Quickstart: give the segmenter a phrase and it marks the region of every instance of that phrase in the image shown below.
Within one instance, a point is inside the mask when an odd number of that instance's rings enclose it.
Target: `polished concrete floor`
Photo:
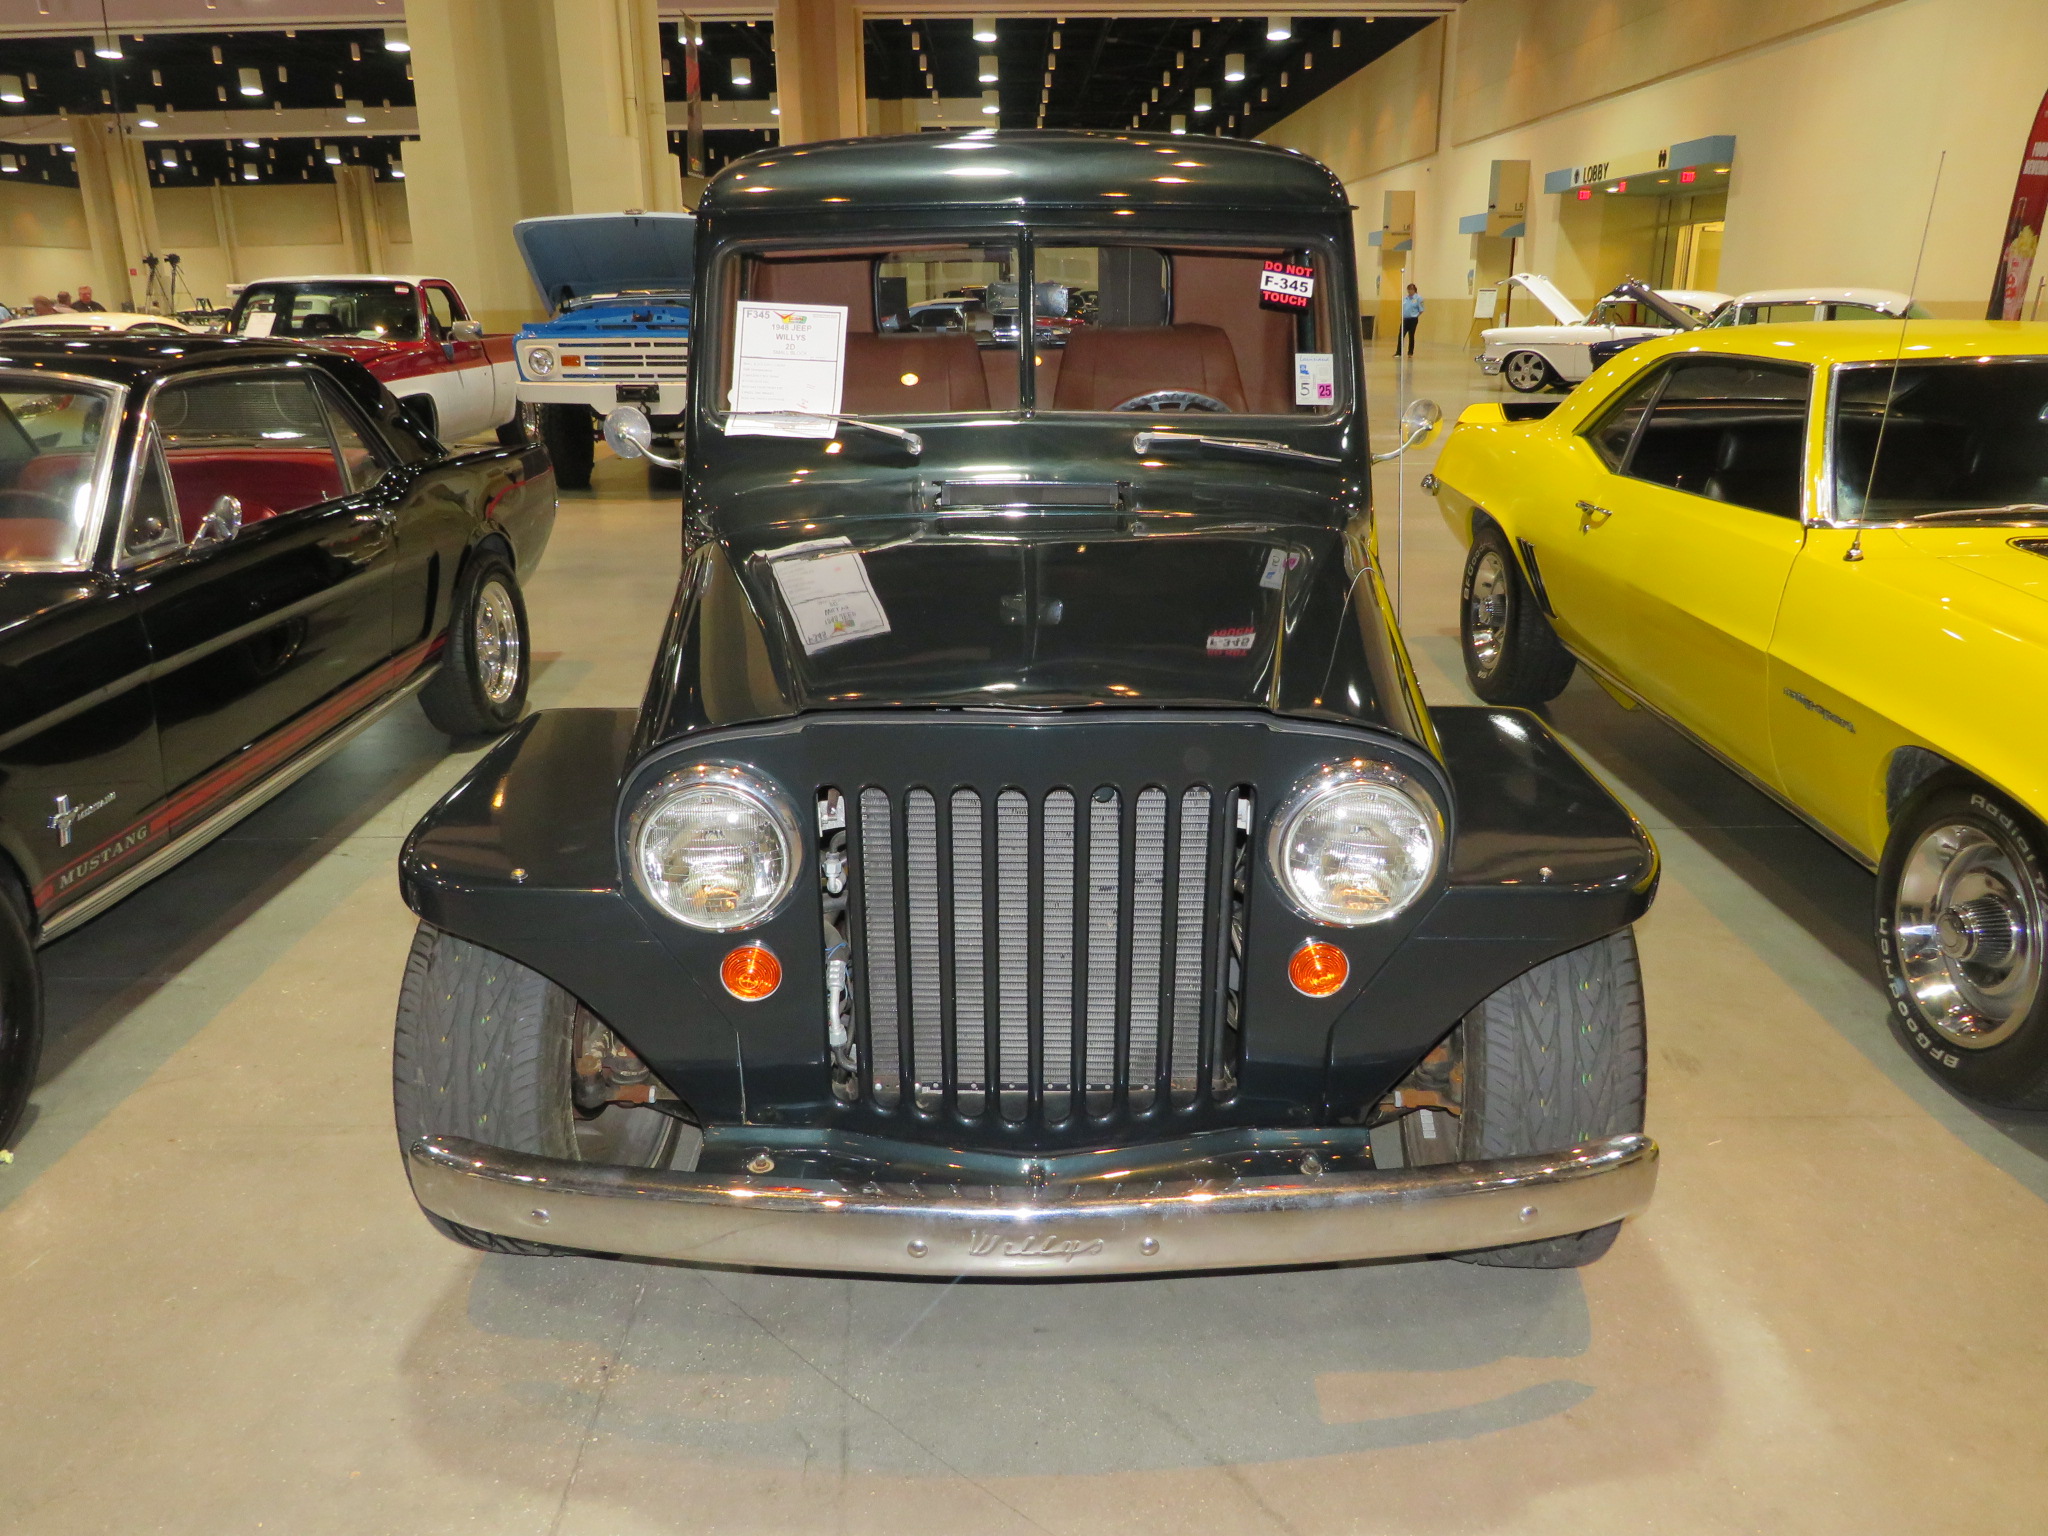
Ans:
[[[392,874],[403,832],[464,767],[408,706],[195,860],[46,953],[55,1033],[33,1120],[0,1177],[0,1531],[10,1536],[175,1533],[1116,1532],[2017,1532],[2043,1529],[2048,1483],[2048,1119],[1991,1119],[1950,1098],[1887,1040],[1867,935],[1868,876],[1669,732],[1578,681],[1550,714],[1655,831],[1666,861],[1662,895],[1642,930],[1653,1039],[1650,1127],[1665,1149],[1659,1197],[1603,1262],[1581,1273],[1527,1273],[1438,1262],[1157,1281],[1033,1285],[879,1283],[608,1262],[482,1257],[436,1238],[410,1202],[390,1125],[387,1049],[396,983],[412,927]],[[636,702],[675,573],[676,505],[646,501],[636,468],[606,460],[593,493],[565,498],[552,552],[530,590],[540,706]],[[1427,453],[1379,484],[1387,561],[1400,549],[1407,632],[1432,697],[1463,698],[1454,633],[1458,554],[1417,484]],[[1493,391],[1458,350],[1373,362],[1377,422],[1415,392],[1455,407]]]

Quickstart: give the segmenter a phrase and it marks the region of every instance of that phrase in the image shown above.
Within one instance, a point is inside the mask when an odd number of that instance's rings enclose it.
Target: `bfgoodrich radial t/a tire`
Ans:
[[[1451,1061],[1438,1079],[1450,1085],[1445,1097],[1461,1109],[1457,1115],[1434,1109],[1414,1111],[1401,1121],[1403,1152],[1410,1165],[1491,1159],[1558,1151],[1584,1142],[1642,1130],[1646,1083],[1646,1043],[1641,980],[1632,930],[1625,930],[1527,971],[1487,999],[1462,1020],[1449,1041]],[[1578,1234],[1453,1255],[1467,1262],[1490,1266],[1552,1269],[1582,1266],[1607,1253],[1620,1229],[1619,1221]]]
[[[1555,698],[1570,681],[1575,665],[1537,601],[1510,548],[1507,537],[1497,525],[1482,519],[1477,525],[1465,568],[1461,593],[1461,645],[1468,682],[1477,696],[1492,703],[1533,707]]]
[[[40,1054],[42,1030],[42,1003],[39,976],[22,907],[17,902],[17,893],[0,874],[0,1149],[7,1148],[22,1119],[32,1090]]]
[[[523,600],[509,564],[499,552],[487,547],[473,555],[458,584],[441,669],[421,693],[422,708],[435,726],[458,741],[504,732],[522,717],[527,693],[530,650]]]
[[[2012,799],[1979,783],[1952,777],[1932,782],[1908,804],[1894,825],[1879,872],[1876,915],[1879,950],[1887,972],[1892,1024],[1902,1041],[1957,1090],[1988,1104],[2015,1109],[2048,1109],[2048,877],[2043,861],[2048,845],[2040,822]]]

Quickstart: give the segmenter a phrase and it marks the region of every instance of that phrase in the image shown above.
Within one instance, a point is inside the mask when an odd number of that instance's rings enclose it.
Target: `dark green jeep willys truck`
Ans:
[[[1638,824],[1528,712],[1424,707],[1376,565],[1350,209],[1335,177],[1302,155],[1213,138],[980,131],[814,144],[741,159],[705,191],[684,482],[684,575],[641,707],[544,711],[512,733],[415,830],[402,856],[403,893],[422,923],[404,980],[396,1042],[396,1121],[414,1192],[440,1230],[504,1253],[573,1251],[870,1274],[1012,1276],[1147,1273],[1441,1253],[1540,1268],[1587,1262],[1650,1197],[1656,1149],[1642,1134],[1644,1019],[1631,925],[1653,896],[1657,858]],[[623,406],[607,424],[621,452],[645,450],[648,423]]]

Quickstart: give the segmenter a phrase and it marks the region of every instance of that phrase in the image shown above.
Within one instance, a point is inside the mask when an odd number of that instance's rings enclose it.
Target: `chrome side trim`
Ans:
[[[1138,1187],[987,1187],[774,1183],[762,1178],[634,1169],[531,1156],[448,1136],[417,1139],[408,1150],[408,1174],[422,1207],[472,1229],[581,1250],[699,1263],[868,1274],[1041,1278],[1289,1266],[1455,1252],[1572,1234],[1638,1214],[1649,1202],[1656,1178],[1657,1146],[1644,1135],[1623,1135],[1550,1154],[1420,1168],[1243,1181],[1144,1182]]]
[[[56,914],[38,930],[37,945],[46,944],[95,917],[144,884],[196,852],[333,755],[391,709],[418,691],[439,669],[438,662],[429,662],[420,672],[353,719],[342,724],[207,817],[181,833],[94,892]]]
[[[1698,735],[1609,672],[1572,650],[1575,660],[1612,691],[1627,695],[1639,707],[1802,822],[1860,865],[1874,873],[1879,864],[1817,821],[1786,796]]]

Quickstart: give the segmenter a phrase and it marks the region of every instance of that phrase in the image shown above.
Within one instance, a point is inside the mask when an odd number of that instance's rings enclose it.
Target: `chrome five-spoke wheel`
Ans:
[[[1519,392],[1535,392],[1545,387],[1551,379],[1551,367],[1540,355],[1532,352],[1520,351],[1510,355],[1503,364],[1502,373],[1511,387]]]
[[[1987,828],[1973,823],[1944,821],[1925,827],[1907,853],[1900,870],[1893,915],[1899,977],[1921,1019],[1955,1046],[1978,1051],[2004,1042],[2029,1018],[2039,1000],[2043,978],[2044,920],[2042,895],[2014,850]]]

